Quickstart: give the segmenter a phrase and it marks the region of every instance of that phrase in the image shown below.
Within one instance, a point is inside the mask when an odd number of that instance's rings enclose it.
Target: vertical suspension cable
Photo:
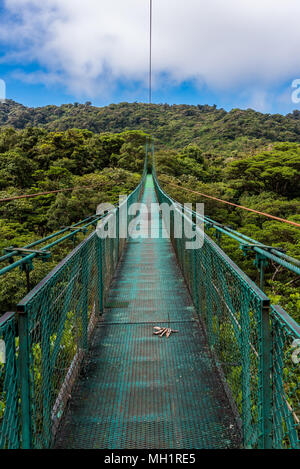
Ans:
[[[149,0],[149,92],[148,115],[148,122],[150,137],[149,142],[151,146],[150,151],[150,152],[152,156],[152,166],[154,163],[154,154],[153,139],[151,129],[151,115],[152,93],[152,35],[153,13],[153,0]],[[147,146],[147,157],[148,155],[148,144]]]
[[[148,0],[150,1],[150,18],[149,31],[150,35],[149,50],[149,105],[151,104],[152,100],[152,0]]]

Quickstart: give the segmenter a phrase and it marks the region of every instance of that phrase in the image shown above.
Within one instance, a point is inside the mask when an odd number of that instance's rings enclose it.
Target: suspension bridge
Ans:
[[[161,211],[151,212],[151,223],[159,233],[159,237],[142,236],[122,238],[118,229],[116,238],[100,238],[95,229],[34,288],[27,295],[18,305],[16,311],[5,314],[0,320],[0,340],[6,356],[0,364],[0,448],[271,448],[300,448],[299,325],[280,307],[272,304],[264,292],[241,271],[212,238],[205,234],[201,249],[186,249],[186,233],[180,238],[174,236],[175,216],[184,217],[183,209],[161,188],[154,169],[148,174],[146,161],[140,185],[127,198],[128,207],[140,200],[149,207],[154,201],[172,206],[169,228]],[[263,259],[270,258],[299,274],[299,265],[283,253],[254,241],[207,218],[201,218],[202,222],[239,240],[243,247],[255,250],[263,274]],[[41,250],[36,249],[38,242],[18,252],[14,247],[5,254],[5,259],[18,255],[23,256],[5,268],[4,273],[20,265],[27,266],[37,257],[47,257],[52,246],[59,241],[53,241]],[[119,227],[121,205],[104,215],[87,218],[83,226],[65,227],[61,239],[72,238],[79,232],[115,216]],[[153,334],[155,325],[176,331],[168,337]],[[193,212],[189,220],[192,229],[197,231],[200,215]],[[127,216],[124,222],[127,229],[133,216]]]

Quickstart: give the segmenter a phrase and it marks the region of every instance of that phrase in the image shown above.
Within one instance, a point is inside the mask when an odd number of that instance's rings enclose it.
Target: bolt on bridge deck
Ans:
[[[158,212],[152,220],[162,235],[158,238],[147,238],[129,239],[114,277],[105,306],[105,312],[95,331],[94,338],[84,369],[73,393],[67,413],[55,443],[56,448],[161,448],[236,448],[241,444],[235,419],[221,381],[213,362],[200,324],[198,320],[187,288],[177,262],[170,240],[162,237],[163,223]],[[152,177],[148,175],[142,200],[147,206],[157,201]],[[167,326],[169,321],[173,329],[179,330],[179,334],[173,334],[168,338],[153,335],[153,326]]]

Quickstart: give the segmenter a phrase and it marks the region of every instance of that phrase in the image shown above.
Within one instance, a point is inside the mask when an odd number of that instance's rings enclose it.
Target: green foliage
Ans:
[[[0,204],[0,224],[1,234],[0,245],[1,255],[4,248],[10,246],[23,247],[58,230],[63,226],[68,226],[95,213],[99,203],[104,202],[118,203],[118,196],[128,194],[137,186],[144,161],[146,134],[140,131],[126,131],[120,134],[103,133],[99,135],[87,130],[71,129],[66,131],[52,132],[40,129],[27,128],[22,131],[4,127],[0,132],[0,198],[73,188],[73,190],[30,198],[20,199]],[[15,308],[15,304],[26,294],[25,274],[17,269],[0,278],[0,313]],[[38,282],[75,246],[69,242],[57,247],[51,261],[46,263],[35,261],[35,270],[30,274],[32,287]]]
[[[300,196],[299,180],[300,168],[300,145],[289,143],[278,143],[273,146],[271,151],[265,151],[254,156],[237,160],[229,164],[225,172],[225,178],[238,180],[242,183],[240,188],[252,192],[260,193],[263,191],[271,191],[277,194],[292,198]],[[257,185],[250,185],[252,182],[257,182]]]
[[[200,174],[198,153],[194,151],[194,160],[189,157],[187,162],[184,155],[187,151],[163,150],[159,151],[156,159],[160,180],[167,192],[180,202],[203,202],[205,206],[205,214],[217,221],[231,227],[252,238],[269,246],[285,249],[286,253],[292,257],[300,259],[300,233],[297,227],[268,219],[258,214],[238,209],[184,190],[184,188],[231,202],[285,219],[299,222],[300,218],[299,180],[300,168],[300,145],[296,143],[277,143],[262,152],[242,158],[219,161],[217,167],[214,161],[201,154],[201,164],[202,174]],[[298,291],[299,283],[295,275],[273,263],[269,263],[266,269],[266,292],[275,302],[281,304],[298,322],[300,319]],[[253,263],[254,256],[245,257],[237,242],[223,235],[221,245],[225,251],[255,282],[259,283],[259,273]],[[183,189],[176,188],[168,183],[182,185]],[[214,230],[209,233],[214,237]]]
[[[119,133],[128,130],[149,130],[155,137],[157,146],[164,145],[170,148],[180,149],[190,145],[195,145],[199,147],[203,155],[216,162],[219,157],[224,159],[249,155],[256,153],[268,144],[278,141],[300,142],[300,120],[297,114],[290,114],[286,116],[279,115],[263,114],[250,109],[246,110],[235,109],[229,112],[215,106],[201,105],[181,105],[130,103],[113,104],[101,108],[86,104],[66,104],[59,106],[52,105],[38,108],[28,108],[8,99],[6,103],[0,104],[0,125],[17,129],[28,129],[32,133],[31,127],[38,127],[42,133],[45,129],[52,132],[63,132],[69,129],[87,129],[92,132],[100,133],[107,132]],[[13,134],[9,137],[9,140],[14,140]],[[34,131],[31,138],[36,138]]]
[[[204,181],[209,179],[209,175],[206,170],[207,166],[207,162],[201,151],[196,145],[184,147],[182,151],[178,153],[174,150],[162,150],[158,153],[157,162],[161,172],[177,177],[184,175],[188,175],[193,176]]]

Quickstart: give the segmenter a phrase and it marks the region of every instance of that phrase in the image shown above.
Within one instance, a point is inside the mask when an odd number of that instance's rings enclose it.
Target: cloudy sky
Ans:
[[[237,107],[246,108],[250,107],[263,112],[277,112],[286,113],[300,106],[292,102],[292,81],[300,77],[300,0],[153,0],[153,102],[200,104],[208,103],[229,109]],[[123,101],[147,101],[149,29],[149,0],[0,0],[0,78],[6,81],[7,97],[32,106],[89,100],[98,106]]]

